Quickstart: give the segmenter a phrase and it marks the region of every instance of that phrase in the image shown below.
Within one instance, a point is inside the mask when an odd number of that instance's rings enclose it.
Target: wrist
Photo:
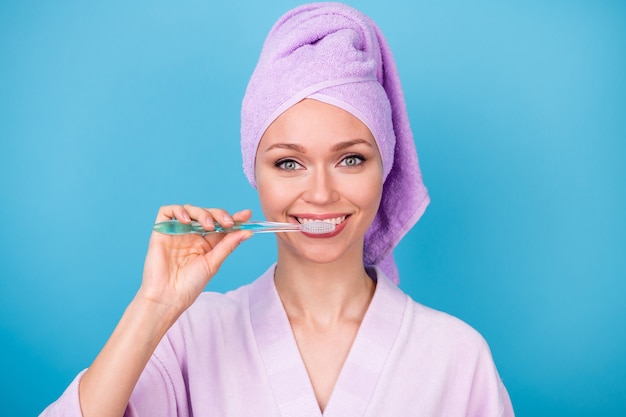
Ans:
[[[131,326],[144,332],[145,339],[157,344],[182,313],[184,311],[171,304],[167,304],[145,297],[144,297],[140,290],[133,299],[126,309],[125,315],[130,316],[135,324]]]

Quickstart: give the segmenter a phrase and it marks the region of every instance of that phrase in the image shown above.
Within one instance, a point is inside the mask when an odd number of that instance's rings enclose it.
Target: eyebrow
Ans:
[[[265,150],[266,152],[269,151],[273,149],[286,149],[296,151],[296,152],[305,153],[305,148],[302,146],[297,144],[289,143],[278,143],[272,145]]]
[[[371,143],[367,141],[364,139],[352,139],[354,140],[344,141],[346,142],[341,142],[333,146],[332,149],[334,151],[340,151],[351,147],[355,145],[364,144],[370,147],[372,147]]]
[[[353,139],[336,144],[330,149],[333,151],[340,151],[351,147],[355,145],[364,144],[370,147],[372,147],[371,143],[363,139]],[[266,152],[275,149],[286,149],[295,151],[301,153],[306,153],[306,148],[301,145],[292,143],[278,143],[272,145],[265,150]]]

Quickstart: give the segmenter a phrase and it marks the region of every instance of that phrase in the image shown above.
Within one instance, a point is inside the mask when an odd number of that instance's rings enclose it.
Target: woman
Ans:
[[[244,98],[242,113],[242,150],[245,174],[257,189],[266,219],[293,223],[320,220],[336,224],[334,232],[326,234],[289,233],[277,235],[278,262],[251,284],[224,295],[201,292],[226,257],[251,233],[242,231],[224,235],[167,236],[156,233],[151,236],[141,287],[106,345],[89,369],[79,375],[59,400],[43,413],[47,416],[370,416],[513,416],[510,401],[495,368],[487,344],[473,329],[456,319],[417,304],[397,288],[398,274],[390,251],[420,217],[429,201],[420,173],[396,68],[386,43],[374,23],[354,9],[336,2],[305,5],[286,13],[271,30]],[[161,207],[156,221],[176,218],[186,223],[196,219],[209,231],[216,221],[224,226],[251,218],[248,209],[231,215],[223,210],[184,206]]]

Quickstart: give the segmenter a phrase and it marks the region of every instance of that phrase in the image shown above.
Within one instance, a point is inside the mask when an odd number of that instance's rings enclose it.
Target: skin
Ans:
[[[167,236],[156,233],[151,234],[141,285],[106,344],[82,378],[79,387],[79,396],[82,414],[86,417],[96,417],[123,416],[133,389],[154,350],[167,331],[182,313],[190,306],[217,271],[225,258],[243,241],[251,236],[250,232],[242,231],[224,235],[218,234],[201,237],[197,235],[181,236]],[[201,222],[207,230],[212,230],[214,220],[228,227],[234,221],[248,221],[252,212],[246,210],[230,215],[222,209],[205,209],[188,205],[161,207],[156,218],[157,223],[175,218],[186,224],[193,219]]]
[[[299,218],[327,219],[347,216],[332,234],[315,236],[298,233],[277,234],[278,256],[275,278],[276,286],[286,311],[321,410],[325,409],[336,381],[374,292],[374,283],[366,274],[362,259],[364,235],[376,214],[382,193],[382,162],[375,142],[368,128],[352,115],[336,107],[313,100],[303,100],[278,117],[265,132],[257,151],[255,173],[261,203],[266,219],[272,221],[297,222]],[[141,285],[103,349],[81,379],[78,391],[84,417],[122,416],[141,373],[161,339],[176,320],[196,299],[230,253],[243,241],[253,235],[248,230],[229,234],[172,236],[153,233],[150,239]],[[177,205],[161,207],[156,218],[157,223],[175,218],[186,224],[195,219],[210,231],[215,221],[227,227],[235,221],[248,221],[252,213],[247,209],[231,215],[222,209]]]
[[[370,131],[361,121],[342,109],[314,100],[304,100],[286,111],[273,122],[262,137],[256,156],[255,174],[262,208],[267,219],[273,221],[296,222],[299,217],[323,219],[347,216],[336,235],[328,237],[314,237],[301,234],[278,234],[278,261],[275,276],[276,286],[286,311],[321,410],[325,409],[343,364],[374,292],[374,284],[365,271],[363,263],[363,246],[365,233],[377,213],[382,192],[382,162],[376,143]]]

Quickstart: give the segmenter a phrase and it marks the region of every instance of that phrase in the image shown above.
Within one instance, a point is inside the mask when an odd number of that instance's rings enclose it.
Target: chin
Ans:
[[[327,265],[347,261],[350,259],[354,259],[358,262],[362,262],[362,252],[354,253],[346,248],[334,248],[330,245],[307,245],[307,247],[300,248],[293,250],[293,251],[298,259],[303,261],[323,265]]]

